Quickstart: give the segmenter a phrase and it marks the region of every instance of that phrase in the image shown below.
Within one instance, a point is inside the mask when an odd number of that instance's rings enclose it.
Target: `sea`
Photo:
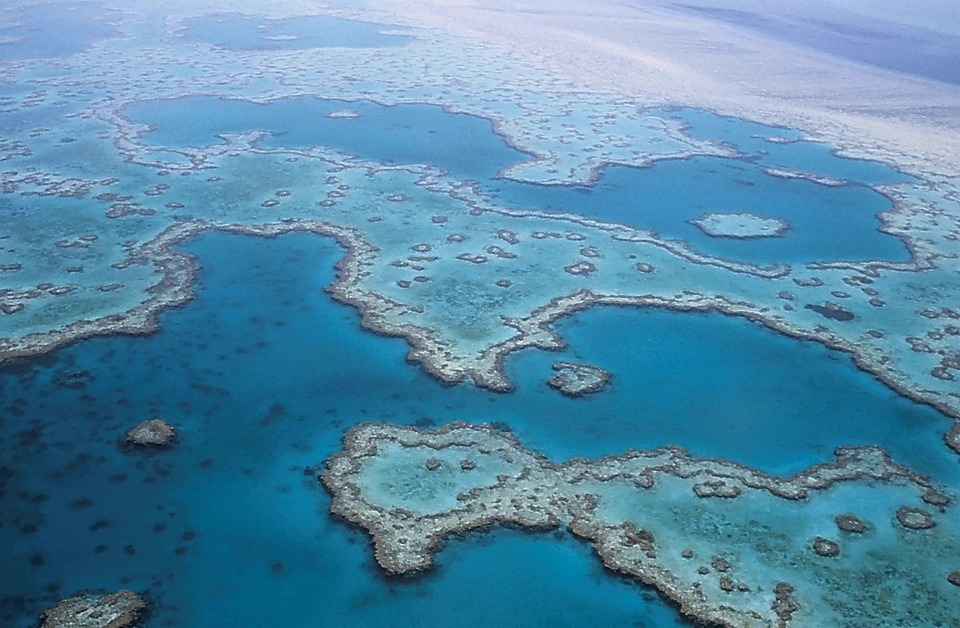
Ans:
[[[942,444],[945,416],[900,396],[855,366],[847,354],[783,336],[742,318],[633,308],[598,307],[561,319],[554,327],[567,343],[562,351],[523,350],[509,357],[504,368],[517,390],[498,394],[467,383],[443,385],[407,359],[407,343],[363,330],[357,310],[333,301],[326,291],[344,252],[334,240],[310,234],[291,234],[272,239],[208,232],[181,245],[200,263],[193,301],[159,315],[159,330],[149,335],[94,338],[0,368],[0,625],[35,626],[39,612],[80,591],[129,589],[146,592],[152,607],[147,626],[684,626],[688,622],[654,590],[605,571],[588,546],[562,530],[548,534],[499,529],[449,540],[438,553],[436,569],[414,577],[386,577],[375,562],[368,535],[329,515],[330,498],[316,478],[346,430],[364,421],[386,421],[428,428],[453,421],[492,422],[554,461],[677,445],[698,456],[728,459],[778,475],[790,475],[830,458],[838,445],[879,445],[917,471],[956,481],[958,471]],[[571,213],[654,231],[708,255],[757,264],[910,259],[904,242],[882,231],[879,215],[893,203],[869,186],[907,181],[909,176],[879,163],[847,159],[793,131],[689,109],[656,111],[683,120],[692,136],[728,143],[738,156],[665,160],[642,168],[616,164],[603,167],[590,185],[548,186],[500,178],[505,167],[528,158],[496,133],[490,121],[426,104],[379,105],[373,102],[297,97],[265,103],[201,96],[133,104],[123,114],[152,127],[142,141],[158,146],[208,146],[220,133],[269,130],[264,147],[295,148],[324,145],[364,159],[391,164],[428,163],[471,182],[492,201],[509,208]],[[784,237],[754,241],[708,238],[689,221],[717,208],[779,218],[791,225]],[[570,399],[547,387],[551,364],[560,359],[597,364],[614,375],[609,388],[588,398]],[[146,418],[162,418],[177,427],[180,442],[168,451],[135,451],[122,446],[124,431]],[[228,17],[235,46],[290,46],[283,26],[264,43],[239,17]],[[835,187],[770,175],[764,168],[785,168],[830,176],[848,183]],[[327,117],[344,108],[360,114],[351,120]]]

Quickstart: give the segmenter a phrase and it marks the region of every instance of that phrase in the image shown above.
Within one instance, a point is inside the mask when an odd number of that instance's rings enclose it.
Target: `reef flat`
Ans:
[[[885,284],[896,286],[916,275],[934,282],[956,260],[931,250],[920,258],[920,249],[931,245],[902,235],[914,248],[915,261],[908,264],[823,262],[797,269],[784,265],[759,266],[702,255],[680,241],[662,240],[649,231],[574,216],[501,208],[466,185],[428,167],[383,166],[334,153],[328,149],[292,150],[258,148],[255,137],[230,137],[228,143],[193,152],[189,160],[216,169],[217,177],[182,177],[166,185],[163,195],[190,198],[217,192],[218,204],[207,209],[203,220],[181,218],[144,243],[128,242],[105,272],[116,277],[108,283],[86,283],[97,275],[86,272],[61,291],[56,284],[5,291],[4,303],[18,307],[4,318],[8,331],[0,346],[3,359],[39,353],[68,341],[103,333],[136,333],[153,329],[156,310],[183,303],[190,293],[191,261],[169,247],[190,234],[210,228],[215,220],[222,228],[253,232],[283,220],[288,231],[323,222],[326,235],[351,233],[346,243],[362,241],[361,252],[345,259],[341,267],[365,266],[344,274],[330,290],[360,310],[367,328],[407,338],[412,347],[409,357],[443,380],[453,382],[471,378],[479,385],[507,391],[511,386],[500,367],[506,354],[524,347],[555,348],[563,344],[546,326],[558,317],[600,303],[719,311],[745,316],[796,337],[809,338],[850,353],[859,365],[901,392],[957,416],[959,397],[954,385],[957,312],[942,303],[939,292],[919,290],[910,301],[886,293]],[[827,317],[796,305],[841,303],[853,315],[845,319]],[[243,174],[253,167],[289,188],[267,192]],[[130,289],[143,281],[148,299],[137,304]],[[62,326],[54,325],[66,316],[81,319]],[[130,309],[111,312],[118,299]],[[721,291],[702,291],[699,286],[725,286]],[[420,208],[427,203],[436,213],[425,214]],[[194,165],[178,172],[194,173]]]
[[[370,532],[378,564],[389,573],[402,574],[429,570],[446,538],[502,524],[540,532],[562,527],[590,543],[606,567],[657,588],[693,619],[729,626],[845,625],[849,621],[882,625],[947,625],[952,619],[957,591],[951,580],[960,543],[950,500],[927,479],[895,463],[880,448],[839,448],[834,459],[787,478],[771,477],[728,461],[693,458],[678,448],[629,452],[596,460],[576,459],[557,465],[526,449],[512,436],[484,425],[456,423],[434,430],[375,423],[358,425],[345,435],[343,450],[329,460],[321,480],[334,497],[331,512]]]

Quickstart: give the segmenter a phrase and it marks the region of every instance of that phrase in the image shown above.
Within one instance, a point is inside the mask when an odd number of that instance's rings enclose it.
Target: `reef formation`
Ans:
[[[633,95],[603,91],[590,99],[561,74],[513,62],[487,42],[459,34],[460,21],[438,30],[418,23],[438,8],[400,2],[393,25],[406,36],[386,57],[373,49],[310,48],[277,65],[263,50],[241,47],[211,63],[208,48],[175,45],[197,12],[190,6],[170,7],[166,45],[131,53],[135,38],[108,38],[53,66],[32,58],[3,65],[3,78],[38,88],[0,99],[4,112],[16,117],[38,111],[64,120],[63,128],[29,127],[0,142],[2,194],[32,209],[19,215],[0,252],[0,363],[42,353],[87,336],[154,331],[156,312],[189,300],[193,265],[187,257],[170,254],[171,235],[204,221],[226,227],[252,230],[281,221],[321,222],[364,243],[365,267],[353,286],[334,285],[332,292],[352,291],[367,329],[408,339],[411,359],[445,382],[469,381],[498,391],[512,388],[501,367],[505,354],[525,347],[556,348],[562,344],[540,313],[564,314],[607,301],[684,310],[713,310],[749,317],[776,330],[848,352],[862,368],[906,396],[960,418],[957,310],[951,280],[957,269],[956,243],[960,235],[957,182],[940,159],[897,158],[833,124],[816,130],[851,154],[882,159],[916,178],[877,183],[773,164],[763,167],[768,176],[835,189],[866,186],[890,200],[891,208],[879,216],[878,229],[905,244],[911,259],[755,264],[705,254],[689,244],[646,230],[589,218],[505,207],[463,178],[434,167],[363,160],[336,147],[288,145],[261,128],[222,133],[188,146],[154,142],[152,124],[132,117],[131,108],[143,102],[161,112],[199,94],[254,103],[262,109],[304,96],[339,99],[324,119],[353,125],[363,105],[434,105],[484,120],[518,154],[495,178],[546,185],[590,185],[610,165],[640,166],[693,157],[741,157],[736,147],[689,133],[683,121]],[[747,212],[725,213],[718,209],[705,215],[719,236],[775,235],[783,225]],[[804,135],[770,128],[762,140],[772,146],[810,139]],[[382,20],[380,12],[344,8],[339,17]],[[96,161],[73,158],[91,143],[104,150]],[[118,79],[147,76],[160,67],[167,73],[164,81]],[[262,4],[263,15],[282,18],[292,11]],[[850,316],[824,316],[823,303],[834,303]],[[117,28],[130,28],[138,19],[125,13]],[[315,67],[327,68],[318,83]]]
[[[521,349],[561,350],[565,341],[552,327],[560,318],[598,305],[719,313],[748,319],[785,335],[835,348],[898,393],[960,419],[959,181],[953,88],[810,59],[794,49],[732,29],[705,30],[702,20],[603,1],[591,5],[591,19],[565,5],[523,12],[528,0],[515,3],[516,21],[496,2],[375,0],[362,7],[250,1],[244,12],[202,15],[196,4],[179,1],[110,11],[106,1],[94,12],[110,29],[67,52],[2,60],[0,183],[6,228],[0,236],[0,365],[21,361],[92,336],[154,333],[160,312],[189,302],[200,262],[179,248],[185,240],[214,230],[266,238],[297,231],[335,239],[345,251],[329,295],[356,309],[366,330],[406,340],[409,360],[446,384],[467,381],[502,393],[514,389],[503,364]],[[835,460],[788,479],[772,478],[732,463],[694,459],[676,448],[553,465],[493,429],[456,426],[434,433],[359,427],[325,475],[337,512],[374,533],[381,565],[397,574],[425,569],[445,536],[497,524],[566,529],[592,543],[607,566],[656,587],[694,617],[713,622],[838,625],[849,615],[902,624],[948,622],[960,575],[952,507],[944,493],[873,448],[841,448]],[[591,188],[612,167],[722,158],[742,169],[753,167],[780,183],[830,190],[868,189],[889,203],[871,227],[906,249],[905,259],[797,259],[756,262],[714,254],[642,226],[614,219],[591,218],[574,204],[564,214],[502,201],[469,172],[425,158],[392,159],[337,145],[303,143],[259,117],[241,130],[211,133],[191,117],[191,137],[165,144],[162,122],[134,114],[140,104],[159,118],[204,99],[205,111],[242,100],[263,114],[301,98],[336,103],[313,123],[362,124],[376,108],[429,107],[480,121],[514,153],[486,182]],[[799,225],[757,214],[723,207],[706,197],[697,225],[713,245],[763,246],[797,233]],[[394,40],[390,49],[314,45],[262,33],[322,16],[365,21]],[[761,146],[753,155],[717,136],[704,140],[671,107],[677,105],[803,129],[767,128],[744,142]],[[823,147],[825,141],[842,155],[880,160],[896,175],[887,180],[793,163],[764,160],[779,147],[801,142],[814,152]],[[595,366],[562,361],[549,383],[566,395],[601,391],[612,376]],[[198,20],[238,20],[258,33],[251,45],[230,46],[194,37]],[[400,502],[366,480],[396,454],[413,466],[399,466],[412,486]],[[166,428],[146,425],[131,437],[144,443],[166,442]],[[960,455],[960,423],[943,422],[943,444]],[[33,28],[15,2],[0,17],[28,34]],[[81,370],[64,375],[63,386],[82,388],[92,375]],[[869,109],[852,100],[868,91],[879,99]],[[204,11],[235,11],[230,2],[216,0]],[[779,63],[778,72],[757,72],[756,62]],[[0,42],[6,52],[17,50],[16,36]],[[849,592],[850,573],[866,584]]]
[[[691,222],[709,236],[726,238],[745,239],[780,237],[789,230],[789,225],[780,219],[756,215],[748,212],[734,213],[722,213],[708,212]]]
[[[960,542],[955,526],[936,526],[952,517],[951,501],[926,478],[892,461],[884,451],[873,447],[838,448],[835,459],[786,478],[773,477],[732,462],[692,457],[679,448],[629,452],[596,460],[574,459],[558,465],[525,448],[512,436],[486,425],[454,423],[433,431],[373,422],[355,427],[345,435],[343,450],[329,459],[320,479],[333,496],[332,513],[367,531],[372,536],[377,563],[391,575],[428,571],[445,539],[498,525],[534,531],[565,529],[591,544],[606,567],[656,588],[693,619],[728,626],[843,625],[850,618],[886,625],[947,625],[954,617],[956,594],[952,583]]]
[[[592,365],[561,361],[551,365],[556,374],[548,380],[548,385],[566,395],[573,397],[578,397],[598,392],[604,389],[609,382],[611,377],[609,373],[602,368]]]
[[[176,438],[176,433],[173,427],[165,421],[161,419],[152,419],[141,422],[126,433],[126,443],[141,447],[166,447],[172,445]]]
[[[129,590],[122,590],[111,594],[92,594],[82,595],[63,600],[54,607],[45,611],[41,618],[41,628],[126,628],[135,625],[148,605],[141,597]]]

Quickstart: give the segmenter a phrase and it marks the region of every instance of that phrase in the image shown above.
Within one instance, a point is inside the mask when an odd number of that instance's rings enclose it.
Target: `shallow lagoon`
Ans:
[[[302,97],[257,104],[249,101],[201,96],[134,103],[125,112],[131,119],[152,125],[141,140],[151,146],[198,148],[222,142],[220,134],[262,130],[268,132],[261,145],[267,148],[305,148],[323,144],[365,159],[395,164],[430,163],[461,179],[473,180],[500,205],[512,208],[567,212],[652,230],[667,239],[682,239],[700,252],[727,259],[762,264],[820,261],[909,260],[909,251],[900,239],[880,232],[879,213],[893,209],[892,201],[865,185],[907,181],[906,176],[880,163],[838,158],[823,144],[799,141],[783,144],[767,141],[765,137],[797,138],[789,131],[692,110],[662,111],[657,115],[681,117],[695,136],[726,141],[744,154],[741,158],[700,157],[662,161],[646,168],[607,166],[592,186],[545,186],[499,178],[499,173],[511,164],[527,161],[532,157],[509,146],[487,120],[462,113],[451,113],[436,105],[410,104],[386,106],[367,101],[356,102]],[[784,237],[746,240],[709,237],[689,222],[707,212],[750,213],[778,218],[791,225]],[[785,179],[765,173],[764,167],[788,168],[855,182],[837,188],[799,179]],[[350,111],[350,117],[335,116]]]
[[[659,599],[604,573],[587,548],[576,542],[504,532],[457,542],[439,555],[439,570],[417,581],[384,579],[374,564],[366,537],[327,517],[328,498],[310,472],[337,448],[343,431],[359,421],[381,420],[432,425],[455,419],[504,421],[525,443],[555,459],[679,443],[699,455],[726,457],[783,474],[823,460],[837,444],[876,443],[892,449],[899,460],[956,482],[956,465],[938,438],[947,422],[933,411],[902,400],[822,346],[785,339],[737,318],[604,308],[585,312],[558,325],[572,345],[563,358],[589,360],[614,372],[612,387],[594,398],[569,401],[543,383],[557,354],[526,352],[510,359],[508,369],[519,385],[516,394],[496,395],[465,385],[445,388],[405,361],[406,343],[362,332],[355,310],[333,303],[323,290],[342,251],[330,240],[301,234],[272,240],[212,234],[187,243],[203,264],[196,301],[161,316],[162,330],[146,338],[101,338],[72,346],[0,377],[0,396],[6,404],[0,459],[6,525],[0,530],[7,560],[0,569],[7,586],[0,616],[4,625],[30,625],[37,612],[63,595],[89,587],[149,589],[159,605],[155,626],[218,622],[228,615],[234,625],[410,625],[409,617],[451,618],[483,609],[488,624],[537,625],[572,623],[676,625],[675,613]],[[176,449],[152,455],[119,452],[117,443],[123,432],[142,418],[162,416],[178,426],[183,441]],[[537,575],[538,588],[530,589],[535,564],[553,565]],[[530,616],[531,598],[550,609]],[[494,597],[505,601],[495,610],[481,602]]]
[[[150,124],[152,128],[142,138],[146,145],[168,147],[202,147],[222,142],[220,134],[262,130],[270,133],[261,144],[267,148],[301,149],[321,145],[332,147],[363,159],[390,164],[428,163],[436,165],[462,179],[482,180],[495,177],[500,168],[508,164],[527,159],[527,155],[510,147],[495,133],[489,121],[470,115],[445,112],[440,106],[426,104],[385,106],[367,101],[350,101],[307,97],[282,99],[264,104],[243,100],[196,96],[166,100],[150,100],[133,103],[124,112],[130,119]],[[444,141],[457,136],[458,142]]]

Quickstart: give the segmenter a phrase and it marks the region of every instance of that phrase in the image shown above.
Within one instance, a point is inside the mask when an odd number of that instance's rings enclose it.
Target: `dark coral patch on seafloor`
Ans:
[[[807,304],[805,308],[815,312],[828,319],[844,322],[850,321],[855,318],[854,314],[836,304],[827,302],[825,305]]]

